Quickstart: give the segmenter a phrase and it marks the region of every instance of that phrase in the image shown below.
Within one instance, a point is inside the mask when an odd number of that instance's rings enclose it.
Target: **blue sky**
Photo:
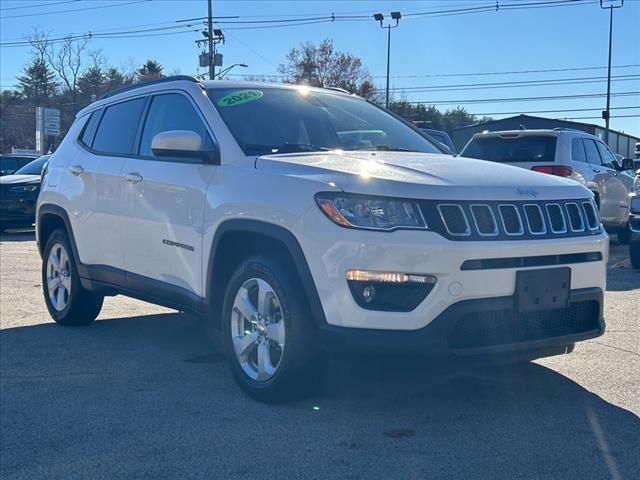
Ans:
[[[536,115],[563,118],[598,117],[605,102],[604,97],[592,98],[504,101],[510,98],[551,97],[604,93],[606,70],[590,68],[607,66],[608,11],[601,10],[597,0],[580,1],[571,6],[506,10],[505,5],[519,3],[531,4],[545,0],[498,0],[501,10],[461,15],[405,16],[409,14],[495,5],[495,0],[369,1],[231,1],[213,0],[214,17],[241,17],[226,21],[268,20],[345,15],[365,16],[378,12],[400,11],[405,15],[392,34],[392,88],[433,87],[430,91],[397,92],[412,101],[441,102],[457,101],[471,112],[501,117],[500,112],[526,112],[570,109],[585,109],[578,112],[545,112]],[[121,66],[141,63],[148,58],[158,59],[169,73],[193,74],[198,72],[197,59],[199,51],[193,41],[202,35],[191,30],[201,27],[196,21],[177,24],[176,20],[206,16],[206,0],[67,0],[1,0],[0,44],[18,42],[36,26],[55,38],[70,33],[130,31],[158,28],[151,36],[128,38],[92,38],[89,49],[100,50],[110,64]],[[336,48],[360,56],[379,87],[383,88],[386,65],[386,35],[371,17],[350,21],[330,21],[278,28],[251,28],[246,24],[218,23],[225,31],[227,42],[222,47],[226,65],[243,62],[250,66],[234,72],[246,74],[277,74],[277,65],[284,62],[287,50],[305,41],[319,42],[325,38],[333,38]],[[627,66],[613,70],[612,92],[625,94],[612,97],[612,127],[640,136],[640,107],[640,84],[640,0],[625,0],[623,8],[615,11],[613,66]],[[29,61],[29,47],[1,47],[0,52],[0,84],[4,88],[15,84],[15,78]],[[555,80],[580,78],[586,83],[563,85],[489,86],[477,84]],[[583,70],[528,73],[497,74],[493,72],[588,68]],[[458,73],[493,73],[488,75],[433,76]],[[442,92],[444,86],[474,85]],[[578,120],[603,125],[598,118]],[[442,110],[457,104],[437,104]]]

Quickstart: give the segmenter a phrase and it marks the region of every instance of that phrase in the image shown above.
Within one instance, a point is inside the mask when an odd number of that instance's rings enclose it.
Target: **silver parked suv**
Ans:
[[[474,135],[459,156],[504,163],[544,173],[571,178],[581,183],[591,190],[599,207],[602,222],[606,229],[617,233],[621,243],[628,243],[630,235],[629,224],[629,198],[633,190],[634,177],[632,165],[623,165],[605,143],[595,136],[574,129],[555,129],[551,130],[524,130],[487,132]]]

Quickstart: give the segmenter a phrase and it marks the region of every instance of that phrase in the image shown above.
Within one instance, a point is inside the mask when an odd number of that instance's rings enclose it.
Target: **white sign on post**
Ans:
[[[43,122],[44,134],[47,135],[56,136],[60,135],[60,112],[58,109],[48,108],[43,108]]]

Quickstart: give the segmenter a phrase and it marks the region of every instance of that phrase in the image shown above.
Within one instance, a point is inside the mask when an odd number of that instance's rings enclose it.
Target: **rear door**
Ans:
[[[156,292],[166,296],[176,293],[184,295],[177,300],[195,295],[203,297],[202,278],[202,240],[206,191],[217,167],[194,159],[154,157],[151,147],[152,138],[159,133],[174,130],[186,130],[198,133],[203,139],[203,145],[212,144],[212,138],[196,105],[186,92],[174,91],[155,95],[151,99],[146,113],[139,144],[137,157],[127,160],[122,173],[127,179],[123,192],[129,206],[122,228],[127,284],[132,289],[148,292],[150,288],[157,287]],[[162,291],[168,286],[176,287],[172,292]]]
[[[69,214],[81,262],[85,264],[123,269],[124,265],[121,244],[121,217],[126,209],[123,193],[124,187],[121,175],[122,168],[128,156],[132,155],[137,131],[146,101],[146,96],[117,103],[92,113],[78,140],[80,146],[69,163],[69,174],[65,180],[65,191],[72,192],[73,197],[73,209]],[[124,279],[122,274],[109,268],[103,268],[102,272],[110,276],[100,279],[117,283],[123,283]]]

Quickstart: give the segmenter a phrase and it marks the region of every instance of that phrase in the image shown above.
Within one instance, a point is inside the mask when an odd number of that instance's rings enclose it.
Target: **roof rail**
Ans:
[[[190,81],[196,83],[200,83],[197,79],[191,76],[187,75],[173,75],[175,76],[170,76],[136,83],[122,87],[106,93],[99,97],[99,100],[105,99],[124,92],[152,85],[168,82],[181,80],[186,81]]]
[[[584,132],[584,131],[579,129],[567,127],[556,127],[552,129],[555,131],[569,131]]]
[[[323,87],[328,90],[336,91],[347,94],[351,95],[351,92],[350,92],[345,89],[338,87]]]

